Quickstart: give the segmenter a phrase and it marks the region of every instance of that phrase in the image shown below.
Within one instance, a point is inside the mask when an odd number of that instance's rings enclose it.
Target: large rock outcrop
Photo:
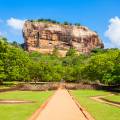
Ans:
[[[66,53],[69,49],[71,47],[75,48],[78,52],[79,53],[90,53],[91,50],[97,47],[101,48],[105,47],[104,46],[97,33],[91,30],[84,26],[67,25],[59,24],[54,24],[50,22],[39,22],[33,21],[35,22],[27,21],[26,21],[23,28],[23,34],[25,42],[25,46],[26,50],[31,51],[38,51],[42,53],[52,53],[52,51],[56,48],[57,48],[60,54],[60,55],[65,56]]]

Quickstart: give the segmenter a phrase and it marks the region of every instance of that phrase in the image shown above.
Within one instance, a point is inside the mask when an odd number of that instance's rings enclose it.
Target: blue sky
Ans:
[[[97,31],[101,38],[105,44],[105,47],[120,47],[117,43],[120,42],[120,37],[119,33],[120,29],[120,0],[0,0],[0,34],[6,36],[9,40],[10,41],[16,41],[22,44],[23,40],[21,29],[22,28],[15,28],[16,23],[14,23],[16,19],[20,21],[18,23],[23,21],[27,19],[49,18],[59,21],[63,22],[64,21],[68,21],[73,23],[78,22],[86,26],[95,31]],[[10,24],[11,20],[13,20],[12,24]],[[114,36],[111,35],[113,32]]]

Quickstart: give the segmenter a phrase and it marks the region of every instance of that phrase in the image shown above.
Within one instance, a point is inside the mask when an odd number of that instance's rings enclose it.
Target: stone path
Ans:
[[[88,120],[84,115],[77,105],[75,103],[70,95],[67,90],[63,89],[58,89],[60,90],[57,90],[53,97],[50,100],[47,105],[39,114],[36,119],[33,120]]]

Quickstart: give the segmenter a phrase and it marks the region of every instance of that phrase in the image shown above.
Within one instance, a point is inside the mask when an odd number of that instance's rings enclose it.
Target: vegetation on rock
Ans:
[[[29,20],[27,21],[34,22],[49,22],[55,24],[56,23],[57,24],[70,25],[81,26],[81,24],[80,23],[76,23],[72,24],[74,23],[70,23],[66,21],[62,22],[64,23],[51,19],[47,19],[42,18],[35,20]]]

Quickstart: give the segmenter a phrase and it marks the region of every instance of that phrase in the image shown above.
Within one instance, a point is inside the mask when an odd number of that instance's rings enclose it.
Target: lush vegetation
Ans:
[[[120,111],[119,108],[109,105],[98,102],[91,99],[89,98],[92,96],[105,95],[109,94],[108,92],[93,90],[75,90],[77,91],[72,91],[71,93],[78,101],[95,119],[96,120],[118,120],[119,118]]]
[[[71,25],[80,26],[82,24],[78,23],[73,23],[75,24],[65,21],[62,23],[63,22],[59,22],[55,20],[49,19],[45,19],[41,18],[41,19],[34,20],[30,20],[28,21],[35,22],[47,22],[55,24],[59,24],[66,25]]]
[[[34,103],[20,104],[0,104],[0,118],[4,119],[5,120],[25,120],[29,118],[34,111],[40,107],[40,105],[44,103],[48,98],[49,97],[52,95],[52,92],[48,91],[50,92],[39,92],[23,91],[14,91],[16,92],[12,92],[0,93],[0,99],[7,99],[11,100],[9,99],[18,100],[26,100],[35,101]]]
[[[52,55],[43,55],[39,53],[35,52],[27,53],[29,52],[24,51],[20,45],[15,43],[8,43],[6,39],[4,38],[0,38],[0,82],[2,85],[3,81],[26,81],[24,82],[37,81],[49,81],[53,82],[54,81],[58,81],[75,82],[98,82],[109,85],[113,85],[120,84],[120,50],[118,49],[110,49],[106,50],[102,49],[95,49],[88,55],[81,55],[83,54],[78,55],[75,49],[71,48],[68,52],[66,56],[67,57],[62,58],[58,56],[58,52],[56,48]]]

